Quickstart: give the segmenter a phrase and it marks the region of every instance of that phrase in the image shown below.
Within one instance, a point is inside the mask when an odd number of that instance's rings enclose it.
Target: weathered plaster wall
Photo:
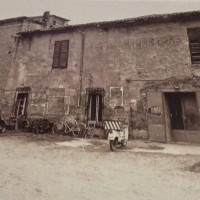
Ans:
[[[1,45],[0,52],[0,93],[0,100],[2,101],[3,96],[6,85],[7,80],[9,71],[10,69],[12,56],[15,49],[15,38],[12,36],[15,36],[17,32],[21,31],[22,25],[21,23],[12,23],[14,24],[9,24],[1,25],[0,28],[0,47]]]
[[[198,69],[194,69],[191,65],[187,31],[187,26],[199,26],[199,23],[187,24],[182,24],[173,23],[169,24],[164,24],[132,27],[103,30],[96,29],[92,30],[87,30],[85,33],[85,42],[84,73],[84,87],[88,87],[91,82],[87,81],[92,79],[92,87],[104,87],[106,90],[106,100],[105,98],[106,107],[112,104],[114,98],[110,92],[110,87],[123,87],[123,105],[130,119],[130,122],[133,128],[140,129],[146,127],[145,112],[143,102],[141,102],[140,89],[151,80],[162,80],[170,77],[189,76],[193,73],[198,74]]]
[[[10,112],[10,107],[11,109],[10,103],[8,107],[6,103],[10,101],[13,102],[13,94],[11,93],[15,93],[15,88],[14,91],[6,90],[5,92],[7,80],[12,80],[12,77],[9,77],[9,73],[11,68],[12,59],[15,59],[15,57],[18,52],[18,40],[17,33],[23,31],[35,29],[40,27],[39,26],[38,24],[32,23],[26,20],[22,22],[8,23],[0,26],[0,47],[1,45],[0,52],[0,101],[3,104],[0,104],[0,111],[4,112],[5,111],[1,110],[2,105],[4,106],[5,104],[4,110],[8,109],[7,112]],[[8,94],[6,95],[10,97],[4,99],[4,94]],[[18,74],[14,75],[16,74],[12,75],[15,76]]]
[[[132,129],[146,129],[145,112],[143,102],[141,98],[140,90],[150,81],[154,82],[172,77],[199,75],[200,71],[197,67],[191,66],[189,47],[187,33],[187,28],[200,26],[199,22],[193,23],[176,23],[149,25],[123,28],[102,29],[100,28],[88,29],[82,32],[84,35],[84,48],[82,96],[81,108],[77,109],[78,98],[80,83],[80,72],[82,48],[82,37],[79,31],[64,33],[46,34],[33,36],[31,40],[27,38],[20,41],[19,49],[10,71],[10,77],[7,89],[12,90],[20,86],[31,86],[31,92],[29,112],[36,111],[36,115],[49,115],[57,113],[63,114],[69,112],[73,114],[82,112],[84,115],[85,95],[85,89],[88,87],[102,87],[106,90],[104,114],[108,118],[112,118],[113,112],[112,108],[121,105],[125,107],[125,113],[129,118]],[[67,69],[52,69],[54,42],[60,40],[70,40],[69,57]],[[59,93],[51,95],[52,90],[56,90]],[[55,108],[56,104],[60,105],[56,111]]]
[[[71,109],[72,111],[73,106],[77,106],[78,101],[77,96],[79,88],[80,54],[81,48],[81,44],[80,40],[81,38],[79,33],[70,34],[52,34],[36,36],[32,38],[28,38],[20,41],[18,52],[12,66],[12,68],[10,71],[10,76],[13,77],[7,84],[7,90],[12,90],[17,87],[24,86],[31,86],[31,92],[29,108],[29,114],[34,115],[46,115],[63,114],[69,112],[68,105],[70,101]],[[53,56],[54,46],[55,41],[59,41],[60,40],[70,40],[69,47],[70,49],[69,54],[68,65],[67,69],[52,69]],[[54,109],[57,105],[57,110]]]

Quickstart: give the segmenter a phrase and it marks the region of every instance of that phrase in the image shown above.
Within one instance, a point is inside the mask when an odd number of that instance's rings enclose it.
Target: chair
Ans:
[[[86,136],[89,136],[91,138],[95,136],[96,134],[100,139],[101,137],[99,130],[98,132],[96,128],[98,124],[98,122],[96,121],[88,121],[87,124],[87,128],[86,126],[87,132]]]

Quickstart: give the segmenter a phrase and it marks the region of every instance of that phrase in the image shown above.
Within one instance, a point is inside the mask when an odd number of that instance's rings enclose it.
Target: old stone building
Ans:
[[[49,12],[45,12],[43,16],[32,17],[28,17],[22,16],[24,17],[13,18],[2,20],[0,20],[0,47],[1,45],[0,52],[0,77],[1,75],[0,82],[0,98],[2,101],[3,94],[5,90],[9,72],[11,66],[12,60],[14,57],[18,49],[19,35],[16,34],[23,31],[27,31],[45,28],[64,26],[67,25],[67,24],[69,20],[58,17],[59,16],[52,15],[51,16]],[[1,104],[0,107],[1,109]]]
[[[33,30],[19,30],[16,45],[10,56],[12,57],[11,62],[7,70],[7,82],[6,87],[2,87],[4,94],[2,101],[2,107],[1,114],[6,117],[22,115],[29,117],[58,117],[68,114],[76,115],[79,119],[101,124],[104,119],[113,119],[120,114],[128,119],[130,127],[130,135],[137,137],[140,131],[140,137],[150,137],[151,141],[169,142],[174,141],[200,142],[200,118],[199,114],[200,98],[199,92],[200,60],[200,12],[186,12],[182,13],[159,15],[154,15],[115,21],[74,25]]]

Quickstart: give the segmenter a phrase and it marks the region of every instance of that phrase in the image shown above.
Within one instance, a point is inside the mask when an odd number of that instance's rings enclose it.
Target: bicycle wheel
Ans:
[[[80,131],[80,129],[77,122],[75,121],[73,124],[68,122],[68,123],[65,124],[65,133],[68,134],[72,135],[76,137],[79,135]]]
[[[52,131],[55,135],[56,134],[60,135],[64,133],[64,128],[65,130],[64,124],[54,124],[53,129],[52,127]]]
[[[73,125],[70,123],[65,123],[65,128],[64,133],[67,135],[72,135],[72,129]]]
[[[75,135],[75,137],[79,136],[80,132],[80,128],[78,123],[75,123],[73,127],[72,133],[74,137]]]
[[[81,137],[85,137],[85,136],[87,133],[86,124],[85,124],[82,122],[78,122],[79,130],[80,128],[79,135]]]

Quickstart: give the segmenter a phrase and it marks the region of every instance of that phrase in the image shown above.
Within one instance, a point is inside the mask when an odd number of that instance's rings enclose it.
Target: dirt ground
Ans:
[[[191,155],[187,153],[187,149],[184,145],[150,144],[142,142],[130,141],[125,149],[119,149],[115,152],[109,151],[108,141],[96,139],[75,139],[67,137],[42,135],[18,134],[4,135],[0,135],[0,200],[64,200],[68,199],[73,200],[134,200],[170,200],[174,199],[179,200],[200,200],[200,172],[198,163],[200,162],[200,146],[187,147],[194,151]],[[176,148],[182,147],[184,154],[176,153]],[[167,148],[171,149],[168,153]]]

